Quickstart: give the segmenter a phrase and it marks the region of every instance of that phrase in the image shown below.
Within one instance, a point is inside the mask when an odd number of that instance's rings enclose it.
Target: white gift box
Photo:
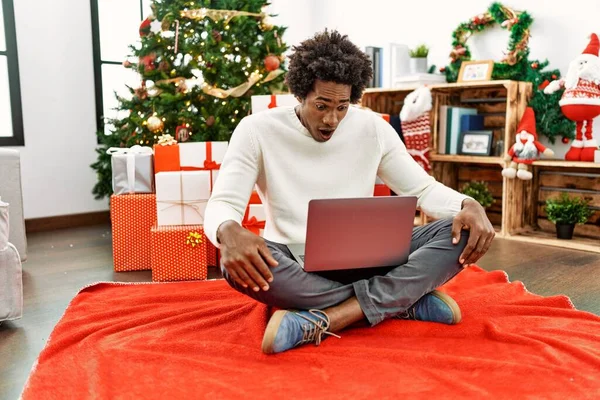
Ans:
[[[596,150],[594,154],[594,162],[596,163],[600,163],[600,149],[598,150]]]
[[[263,223],[266,221],[266,216],[265,209],[263,204],[248,204],[248,218],[245,222],[246,224],[254,217],[258,223]],[[264,229],[260,228],[257,234],[262,237],[264,233]],[[251,227],[246,227],[249,228]]]
[[[120,148],[112,147],[107,150],[107,154],[111,154],[112,180],[112,186],[114,194],[139,193],[154,193],[154,170],[153,149],[149,147],[144,147],[139,145],[135,145],[130,148]]]
[[[259,95],[251,96],[251,107],[252,113],[256,113],[262,111],[270,109],[270,108],[286,106],[295,106],[299,104],[299,103],[295,96],[291,94],[285,94],[283,95]]]
[[[210,171],[172,171],[168,172],[160,172],[156,174],[157,225],[165,225],[201,225],[204,221],[204,215],[207,202],[210,196],[211,188],[211,176]]]
[[[179,144],[180,166],[183,168],[187,167],[200,168],[206,168],[207,166],[206,162],[213,162],[217,164],[221,164],[225,156],[228,146],[228,142],[224,141],[219,141],[215,142],[202,142],[180,143]],[[207,159],[207,155],[210,151],[211,155],[211,159]]]

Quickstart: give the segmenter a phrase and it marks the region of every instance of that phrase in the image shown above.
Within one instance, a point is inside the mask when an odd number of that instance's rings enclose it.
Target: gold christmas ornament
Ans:
[[[270,16],[266,15],[264,16],[260,24],[262,30],[265,31],[269,31],[273,29],[274,27],[274,25]]]
[[[163,121],[158,117],[156,116],[150,116],[147,121],[147,125],[148,129],[152,132],[157,132],[163,129],[164,125]]]

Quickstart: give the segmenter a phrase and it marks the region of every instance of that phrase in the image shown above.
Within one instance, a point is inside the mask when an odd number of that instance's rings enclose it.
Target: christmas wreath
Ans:
[[[471,60],[471,53],[467,43],[468,39],[473,35],[497,24],[510,31],[508,51],[500,62],[495,63],[491,79],[524,81],[532,82],[533,92],[529,104],[535,111],[537,131],[547,137],[553,144],[558,136],[562,137],[565,144],[574,137],[574,123],[564,117],[558,104],[562,91],[547,96],[543,91],[550,81],[560,78],[560,72],[556,70],[543,71],[549,65],[548,61],[529,60],[529,50],[528,43],[530,36],[530,27],[533,22],[532,17],[525,11],[516,11],[499,3],[494,2],[485,13],[477,15],[466,22],[461,23],[452,34],[452,50],[450,54],[450,64],[439,71],[445,74],[447,82],[456,82],[462,62]]]

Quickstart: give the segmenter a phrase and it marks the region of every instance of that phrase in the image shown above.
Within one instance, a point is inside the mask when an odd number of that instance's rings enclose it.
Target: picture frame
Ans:
[[[480,61],[462,61],[458,76],[457,82],[469,82],[486,81],[491,80],[491,78],[494,66],[494,60],[484,60]]]
[[[459,141],[458,154],[462,155],[481,156],[491,156],[493,137],[493,132],[488,130],[484,130],[482,131],[465,131],[461,133]]]

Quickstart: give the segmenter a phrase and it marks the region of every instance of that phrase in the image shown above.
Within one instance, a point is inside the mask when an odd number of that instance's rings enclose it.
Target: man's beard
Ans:
[[[524,145],[522,142],[518,142],[518,143],[515,149],[515,152],[518,158],[527,159],[532,159],[536,157],[537,155],[537,149],[533,141],[527,141]]]

